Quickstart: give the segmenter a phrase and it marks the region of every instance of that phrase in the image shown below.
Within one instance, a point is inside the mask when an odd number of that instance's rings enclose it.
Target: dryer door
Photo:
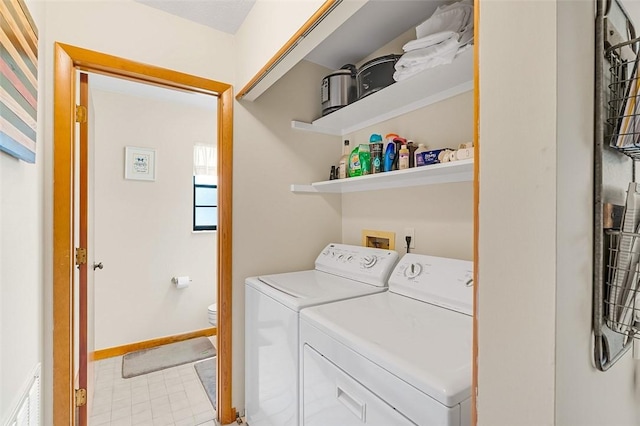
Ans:
[[[303,426],[325,426],[330,425],[353,426],[359,426],[364,424],[372,426],[415,426],[415,424],[329,361],[308,345],[305,345],[303,351],[303,389],[302,408]]]

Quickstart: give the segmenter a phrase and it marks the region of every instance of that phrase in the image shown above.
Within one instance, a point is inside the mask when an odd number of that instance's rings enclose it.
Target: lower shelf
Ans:
[[[469,181],[473,181],[473,158],[454,162],[437,164],[420,167],[344,179],[316,182],[309,185],[291,185],[291,191],[298,193],[344,193],[415,186]]]

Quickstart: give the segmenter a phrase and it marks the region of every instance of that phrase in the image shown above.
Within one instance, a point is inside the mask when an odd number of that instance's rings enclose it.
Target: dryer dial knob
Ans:
[[[410,263],[412,264],[408,265],[404,272],[404,275],[408,278],[414,278],[418,276],[422,271],[422,266],[418,263]]]

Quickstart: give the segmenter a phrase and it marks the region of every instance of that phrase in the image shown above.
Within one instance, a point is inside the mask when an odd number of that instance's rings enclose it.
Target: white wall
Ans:
[[[593,186],[594,4],[590,1],[522,2],[515,3],[485,1],[481,3],[480,118],[480,202],[478,412],[480,425],[510,424],[527,425],[638,425],[637,368],[629,353],[606,373],[594,368],[591,324],[592,302]],[[507,68],[509,63],[527,63],[527,58],[536,58],[536,67],[518,67],[518,74]],[[514,153],[522,160],[511,161]]]
[[[42,238],[43,228],[43,195],[44,191],[43,166],[45,162],[43,128],[46,120],[42,112],[46,99],[42,94],[45,69],[42,59],[38,65],[39,79],[38,131],[36,149],[36,164],[28,164],[4,153],[0,153],[0,358],[0,424],[4,424],[12,413],[31,379],[35,366],[42,362],[43,352],[42,302],[43,252]],[[35,1],[26,1],[28,8],[40,32],[39,48],[44,49],[42,35],[44,31],[43,4]]]
[[[44,63],[48,72],[43,75],[45,87],[43,95],[46,100],[44,118],[46,125],[44,135],[44,154],[40,157],[44,163],[45,195],[44,219],[45,257],[45,382],[43,387],[46,400],[44,424],[51,424],[52,402],[51,388],[52,354],[52,296],[51,292],[52,246],[52,139],[53,113],[52,109],[53,89],[53,43],[57,41],[130,59],[229,83],[233,82],[235,74],[234,40],[232,36],[176,17],[132,1],[54,1],[46,1],[45,13],[46,29],[41,29],[42,47],[40,58]]]
[[[208,108],[138,95],[93,90],[95,145],[95,245],[93,262],[103,262],[104,269],[95,271],[95,329],[96,349],[102,349],[211,327],[207,318],[207,306],[216,300],[216,232],[192,232],[193,166],[193,146],[198,143],[216,144],[217,98],[210,96]],[[124,180],[124,146],[138,146],[156,149],[156,181]],[[171,277],[189,275],[192,281],[187,289],[177,289],[171,282]],[[155,88],[155,91],[169,92],[169,89]]]
[[[318,9],[325,2],[322,0],[257,0],[236,34],[237,57],[236,57],[238,74],[236,82],[236,91],[241,90],[276,53],[303,25]]]
[[[637,366],[630,351],[605,373],[593,368],[593,338],[591,334],[592,294],[592,217],[593,193],[591,183],[593,179],[593,88],[594,74],[593,63],[594,47],[593,4],[586,2],[558,2],[558,133],[557,142],[558,164],[557,260],[556,355],[556,424],[571,426],[604,425],[637,425],[640,420],[638,409],[640,400],[637,378]],[[610,170],[605,168],[606,176],[611,176]],[[629,171],[631,167],[627,164],[622,169]],[[619,187],[624,191],[627,187],[623,184]],[[623,157],[619,153],[611,156]]]
[[[557,123],[557,1],[498,1],[480,1],[480,97],[479,256],[477,260],[479,277],[478,322],[478,422],[479,426],[508,425],[554,425],[556,361],[555,317],[557,268],[556,245],[557,227],[573,219],[556,217],[558,170],[556,133]],[[583,291],[591,293],[590,282],[585,282]],[[582,185],[591,185],[591,180],[585,180]],[[577,397],[578,388],[571,397]]]
[[[473,255],[473,186],[471,182],[444,184],[345,194],[342,198],[342,231],[343,243],[361,245],[361,230],[370,229],[394,232],[396,237],[396,249],[401,255],[406,253],[405,228],[415,228],[415,248],[410,252],[471,260]],[[352,147],[360,143],[368,143],[370,134],[379,132],[383,137],[388,133],[396,133],[417,143],[424,143],[429,150],[447,147],[456,148],[459,144],[473,140],[473,92],[468,92],[388,121],[383,122],[346,136]]]

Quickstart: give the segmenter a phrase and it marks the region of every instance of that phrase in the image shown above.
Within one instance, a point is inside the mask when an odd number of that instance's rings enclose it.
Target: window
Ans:
[[[217,176],[217,154],[215,146],[203,144],[195,144],[194,150],[193,191],[193,231],[200,231],[217,230],[218,217]]]
[[[193,231],[213,230],[217,230],[217,186],[215,177],[208,175],[195,175],[193,178]]]

